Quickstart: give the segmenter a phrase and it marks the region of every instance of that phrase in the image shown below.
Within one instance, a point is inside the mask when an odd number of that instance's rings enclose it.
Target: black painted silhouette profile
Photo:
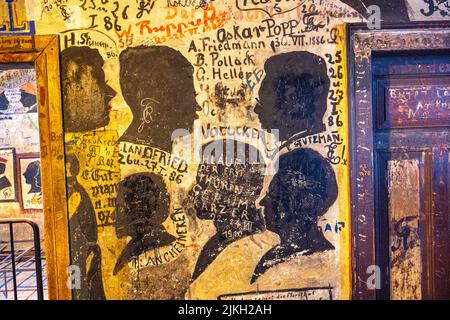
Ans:
[[[37,96],[26,92],[27,91],[21,90],[20,91],[20,102],[23,106],[25,109],[27,113],[36,113],[37,111]],[[8,99],[6,94],[4,92],[0,94],[0,113],[8,113],[8,109],[10,108],[10,103],[11,103]]]
[[[122,141],[149,145],[170,152],[172,148],[171,134],[177,129],[191,130],[194,121],[197,117],[196,113],[199,109],[197,104],[193,78],[194,68],[187,59],[178,51],[165,46],[158,46],[146,47],[142,46],[127,49],[120,54],[120,82],[123,96],[133,114],[133,121],[121,138]]]
[[[134,258],[149,250],[169,245],[177,239],[165,230],[163,223],[168,217],[170,205],[170,198],[165,185],[161,177],[154,174],[146,173],[140,173],[129,176],[119,183],[118,188],[116,219],[115,227],[117,237],[121,238],[129,236],[131,239],[121,253],[117,260],[114,270],[115,275],[129,262]]]
[[[37,96],[34,94],[27,93],[27,92],[23,90],[19,90],[21,91],[21,99],[20,101],[24,107],[28,109],[28,113],[36,113],[38,109],[37,106]]]
[[[255,111],[258,115],[263,128],[268,130],[279,129],[279,137],[282,142],[325,131],[323,118],[327,108],[327,100],[330,84],[325,60],[318,56],[309,52],[300,51],[281,54],[272,57],[267,60],[264,67],[266,75],[261,84],[258,103],[255,107]]]
[[[264,208],[264,213],[267,229],[279,235],[281,243],[268,251],[261,259],[255,269],[251,281],[253,283],[270,268],[280,263],[287,261],[295,255],[311,255],[317,252],[322,252],[334,249],[333,245],[325,238],[321,229],[318,225],[319,218],[324,215],[337,199],[338,191],[335,174],[330,164],[318,153],[310,149],[297,149],[280,157],[278,171],[270,184],[267,195],[259,202]]]
[[[71,261],[72,265],[79,266],[81,273],[81,285],[80,289],[73,289],[73,298],[79,300],[106,300],[102,279],[101,256],[101,249],[97,243],[98,239],[97,222],[94,209],[88,194],[82,185],[78,182],[77,177],[79,173],[79,163],[77,157],[73,154],[66,154],[66,165],[68,170],[67,183],[69,200],[77,194],[79,195],[79,202],[69,221],[71,248]],[[88,260],[91,261],[88,267]]]
[[[197,279],[225,248],[234,242],[245,237],[255,234],[264,230],[264,221],[256,205],[256,200],[260,195],[264,180],[263,171],[264,167],[262,157],[255,147],[235,140],[218,140],[207,144],[202,149],[202,160],[197,173],[196,184],[190,192],[196,213],[198,218],[204,220],[212,220],[216,229],[215,235],[210,238],[204,246],[197,261],[193,275],[192,280]]]
[[[31,186],[31,187],[28,193],[40,193],[42,192],[41,181],[41,169],[40,162],[41,161],[37,160],[30,163],[29,164],[23,175],[25,178],[25,182]]]
[[[1,93],[0,96],[0,112],[4,112],[4,111],[8,110],[9,106],[9,102],[7,98],[6,97],[5,93]]]
[[[367,8],[372,5],[376,5],[380,7],[381,11],[381,17],[383,21],[388,22],[404,22],[411,21],[408,14],[407,5],[405,0],[394,0],[396,1],[388,0],[339,0],[342,2],[350,6],[358,12],[362,17],[369,18],[369,13]]]
[[[5,174],[7,159],[0,157],[0,191],[1,191],[12,186],[11,183],[8,178],[3,174]]]
[[[117,94],[106,82],[103,67],[104,61],[97,49],[92,49],[88,47],[70,47],[62,51],[62,87],[64,107],[64,120],[65,130],[71,132],[77,132],[92,131],[107,126],[110,120],[109,113],[111,108],[110,101]]]

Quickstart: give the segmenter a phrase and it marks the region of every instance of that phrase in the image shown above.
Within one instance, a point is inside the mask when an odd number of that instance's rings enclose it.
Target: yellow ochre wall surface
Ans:
[[[60,38],[71,254],[72,264],[79,267],[82,287],[73,290],[73,299],[351,299],[351,252],[346,51],[345,23],[364,22],[368,17],[365,6],[379,4],[384,21],[397,22],[444,19],[445,6],[424,0],[382,1],[335,1],[165,0],[31,0],[14,2],[17,18],[10,20],[7,2],[1,1],[0,34],[24,33],[59,34]],[[197,157],[200,150],[211,151],[211,146],[236,146],[219,155],[218,149],[203,158]],[[11,20],[20,27],[22,20],[35,22],[20,32],[11,30]],[[258,155],[261,161],[253,163],[251,154]],[[231,164],[223,159],[240,160]],[[246,152],[239,152],[239,146],[244,146]]]

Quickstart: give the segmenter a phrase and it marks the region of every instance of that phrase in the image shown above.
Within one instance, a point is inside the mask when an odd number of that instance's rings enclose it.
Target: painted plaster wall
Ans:
[[[247,1],[243,0],[185,1],[40,0],[26,2],[26,20],[34,20],[37,34],[60,34],[61,41],[72,263],[81,267],[82,288],[73,292],[76,299],[205,299],[253,297],[328,299],[346,299],[350,297],[350,260],[348,134],[344,23],[365,21],[365,5],[379,4],[384,20],[396,22],[443,19],[449,16],[448,2],[427,0],[403,1]],[[258,149],[268,166],[279,160],[278,172],[264,175],[260,173],[261,164],[249,163],[246,157],[241,165],[211,165],[190,160],[193,150],[224,140],[245,142]],[[280,130],[277,140],[273,130]],[[236,153],[227,151],[235,159]]]

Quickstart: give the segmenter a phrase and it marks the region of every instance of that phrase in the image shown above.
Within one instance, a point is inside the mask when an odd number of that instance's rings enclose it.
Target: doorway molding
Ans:
[[[36,36],[6,36],[0,37],[0,63],[31,63],[35,66],[37,85],[39,124],[41,156],[44,215],[44,226],[48,287],[48,296],[50,300],[62,300],[71,299],[71,293],[67,286],[68,270],[70,260],[67,206],[63,133],[63,124],[61,94],[59,47],[59,37],[55,35],[38,35]]]
[[[398,24],[383,24],[382,30],[369,30],[366,24],[347,24],[347,47],[349,112],[350,160],[351,171],[350,175],[352,239],[352,291],[353,299],[373,300],[377,298],[377,290],[369,289],[367,284],[374,272],[369,267],[376,266],[375,202],[374,187],[374,116],[375,108],[373,104],[372,83],[372,58],[374,54],[396,51],[407,52],[415,52],[429,50],[450,50],[450,22],[437,22]]]

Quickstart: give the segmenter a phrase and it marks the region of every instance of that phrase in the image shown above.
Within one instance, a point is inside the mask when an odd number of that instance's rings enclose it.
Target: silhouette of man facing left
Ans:
[[[381,11],[381,19],[386,22],[405,22],[410,21],[407,4],[407,0],[394,0],[396,1],[388,0],[339,0],[342,2],[350,6],[354,9],[365,18],[367,18],[372,14],[367,8],[373,5],[380,7]]]
[[[261,258],[254,271],[251,281],[253,283],[270,268],[299,255],[305,256],[334,249],[333,245],[325,238],[321,229],[318,225],[319,218],[324,215],[337,199],[338,191],[335,174],[330,164],[318,153],[310,149],[297,149],[279,157],[279,169],[269,186],[268,193],[260,202],[264,209],[267,230],[272,231],[280,236],[280,244],[271,249]]]
[[[5,174],[7,159],[0,157],[0,191],[1,191],[12,186],[11,183],[8,178]]]

